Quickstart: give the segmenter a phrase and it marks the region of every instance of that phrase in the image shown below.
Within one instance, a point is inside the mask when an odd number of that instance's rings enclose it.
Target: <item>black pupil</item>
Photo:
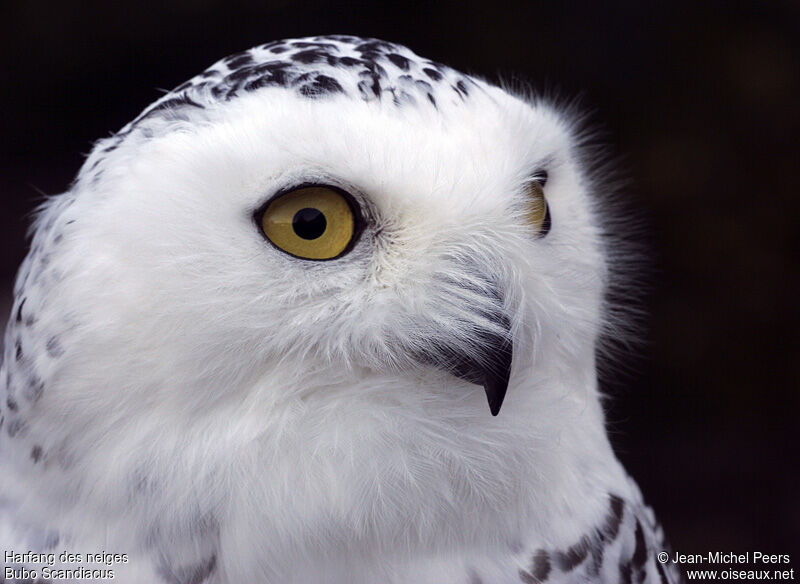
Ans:
[[[293,218],[292,223],[294,231],[299,237],[308,240],[318,239],[325,231],[327,226],[327,221],[324,214],[317,209],[311,208],[303,208],[296,212]]]

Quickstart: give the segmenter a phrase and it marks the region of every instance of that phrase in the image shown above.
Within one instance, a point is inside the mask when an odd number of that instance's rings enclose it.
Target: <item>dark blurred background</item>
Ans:
[[[0,286],[6,315],[14,273],[26,250],[27,215],[43,194],[65,191],[94,140],[120,128],[155,98],[225,55],[277,38],[328,33],[374,36],[403,43],[424,56],[485,77],[524,80],[541,90],[579,97],[629,181],[625,198],[650,225],[644,242],[652,248],[653,268],[643,346],[624,358],[634,362],[630,372],[608,384],[612,438],[620,457],[657,511],[675,548],[687,553],[725,550],[793,554],[794,566],[800,569],[800,442],[796,425],[800,408],[799,278],[800,160],[800,3],[794,2],[588,2],[469,3],[451,0],[400,4],[227,0],[162,0],[156,3],[5,2],[0,10],[1,99],[0,182],[1,223]]]

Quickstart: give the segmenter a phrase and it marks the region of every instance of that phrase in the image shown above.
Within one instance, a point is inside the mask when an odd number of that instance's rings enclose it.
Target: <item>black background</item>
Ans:
[[[157,3],[18,3],[0,8],[1,99],[0,194],[3,250],[0,254],[0,289],[8,304],[14,271],[25,254],[27,215],[42,196],[65,191],[94,140],[120,128],[155,98],[225,55],[278,38],[333,33],[379,37],[405,44],[422,55],[485,77],[528,81],[536,88],[580,99],[629,182],[625,198],[646,221],[654,268],[646,300],[650,317],[628,374],[610,380],[609,425],[617,452],[659,514],[674,547],[684,552],[753,551],[793,555],[795,568],[800,557],[800,444],[796,427],[800,405],[800,352],[798,340],[799,179],[800,2],[553,3],[475,4],[452,0],[403,4],[162,0]]]

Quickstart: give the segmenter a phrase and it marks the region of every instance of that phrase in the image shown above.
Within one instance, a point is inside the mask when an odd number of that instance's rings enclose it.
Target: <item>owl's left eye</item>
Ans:
[[[551,225],[551,220],[548,205],[544,193],[544,184],[546,177],[542,180],[534,180],[530,182],[526,188],[525,211],[525,216],[529,224],[533,226],[538,237],[544,237],[549,232]]]
[[[298,258],[312,260],[327,260],[339,257],[349,250],[357,234],[357,213],[347,194],[334,187],[314,185],[295,189],[274,197],[256,218],[264,234],[270,242],[283,251]]]

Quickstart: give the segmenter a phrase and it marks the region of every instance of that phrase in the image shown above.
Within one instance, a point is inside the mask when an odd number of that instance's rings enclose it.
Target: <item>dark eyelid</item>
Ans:
[[[543,187],[545,186],[549,178],[549,174],[547,170],[541,169],[534,172],[531,176],[531,180],[539,183]]]

